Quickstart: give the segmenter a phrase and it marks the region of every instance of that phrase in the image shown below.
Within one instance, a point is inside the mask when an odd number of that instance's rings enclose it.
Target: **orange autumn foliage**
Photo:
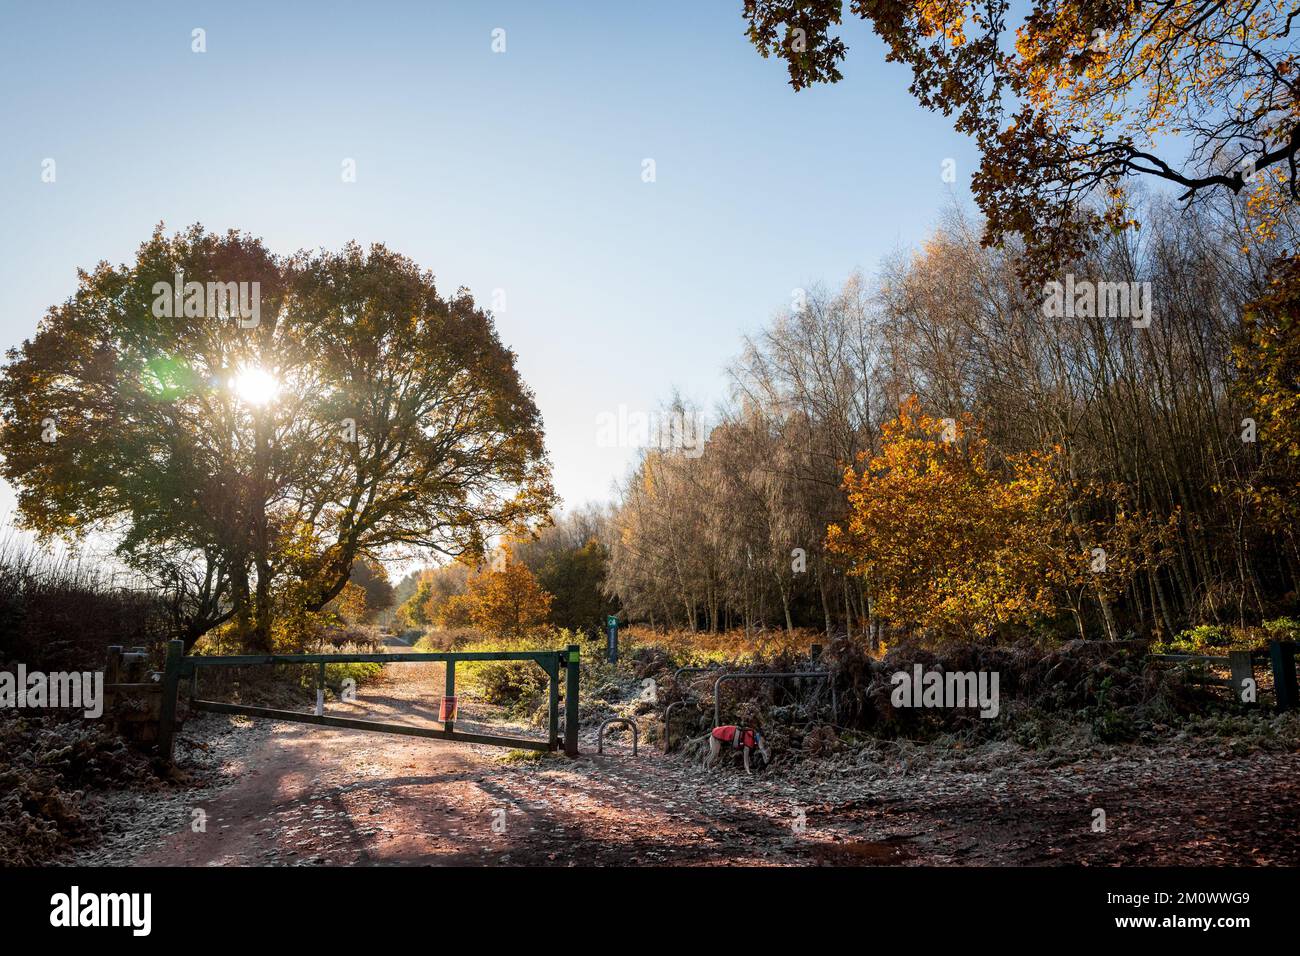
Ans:
[[[1273,264],[1268,288],[1245,309],[1241,339],[1232,352],[1239,372],[1236,392],[1253,417],[1242,422],[1243,427],[1257,428],[1258,436],[1248,436],[1256,449],[1258,468],[1215,490],[1232,494],[1250,507],[1257,510],[1265,527],[1286,535],[1300,519],[1300,312],[1300,257],[1287,255]]]
[[[543,589],[529,568],[504,548],[501,561],[494,567],[486,567],[468,579],[465,592],[447,599],[438,613],[439,623],[445,627],[458,626],[467,622],[484,633],[519,638],[545,623],[552,601],[552,595]]]
[[[984,434],[969,415],[947,422],[924,415],[915,397],[903,403],[897,418],[883,426],[881,452],[876,456],[859,455],[860,472],[848,467],[842,484],[848,500],[848,520],[828,528],[827,548],[849,561],[849,573],[865,579],[878,618],[933,638],[986,639],[1023,632],[1032,624],[1072,610],[1078,620],[1085,593],[1104,603],[1157,555],[1165,530],[1123,508],[1114,489],[1062,479],[1062,449],[996,458]],[[1085,520],[1081,515],[1108,512],[1102,519]],[[1096,547],[1105,553],[1101,565]]]

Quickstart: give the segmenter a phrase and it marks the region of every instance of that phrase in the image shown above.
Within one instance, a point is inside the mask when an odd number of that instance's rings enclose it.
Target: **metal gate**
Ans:
[[[162,678],[158,744],[160,756],[169,763],[172,759],[178,694],[182,680],[189,678],[191,691],[189,703],[193,710],[245,715],[326,726],[553,752],[560,748],[559,707],[559,684],[561,667],[565,673],[565,693],[564,752],[573,758],[578,755],[579,646],[571,643],[565,650],[508,652],[434,652],[279,655],[185,656],[182,640],[169,641]],[[537,663],[549,677],[548,739],[544,741],[455,730],[454,715],[442,722],[442,728],[423,728],[373,721],[206,700],[196,697],[198,672],[204,668],[273,664],[318,665],[323,676],[325,664],[366,663],[442,662],[446,664],[445,697],[455,698],[455,664],[462,661],[520,661]]]

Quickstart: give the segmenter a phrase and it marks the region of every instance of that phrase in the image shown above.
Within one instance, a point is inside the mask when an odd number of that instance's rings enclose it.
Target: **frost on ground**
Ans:
[[[156,784],[147,790],[133,789],[100,792],[97,796],[99,842],[88,848],[70,848],[51,862],[55,865],[114,866],[130,864],[139,854],[179,827],[192,827],[197,806],[236,781],[247,768],[249,756],[269,737],[270,725],[243,717],[214,714],[196,714],[185,724],[184,733],[176,739],[177,773],[172,781]]]
[[[750,777],[731,765],[705,772],[690,748],[665,756],[648,737],[657,737],[654,714],[645,713],[641,753],[633,758],[627,734],[610,734],[603,757],[595,754],[594,720],[582,728],[583,755],[578,760],[441,741],[271,721],[207,716],[186,724],[182,763],[197,785],[112,794],[104,799],[109,831],[102,846],[68,858],[70,863],[159,865],[763,865],[1300,864],[1300,849],[1284,836],[1300,822],[1300,767],[1294,719],[1257,715],[1220,726],[1172,730],[1156,743],[1105,744],[1084,732],[1047,747],[1027,747],[1006,739],[969,743],[947,738],[924,744],[861,737],[818,741],[819,757],[779,751],[772,766]],[[352,704],[357,716],[424,723],[434,711],[428,674],[395,672]],[[613,709],[633,713],[643,706],[630,696]],[[205,830],[190,827],[195,809],[206,812]]]

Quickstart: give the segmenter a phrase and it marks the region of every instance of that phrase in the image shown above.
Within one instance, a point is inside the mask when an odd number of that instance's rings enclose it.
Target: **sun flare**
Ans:
[[[269,403],[277,397],[280,385],[274,375],[259,367],[247,367],[239,370],[231,382],[232,389],[243,402],[253,406],[261,406]]]

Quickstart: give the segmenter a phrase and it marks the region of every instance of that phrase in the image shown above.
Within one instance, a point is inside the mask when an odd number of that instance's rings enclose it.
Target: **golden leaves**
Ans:
[[[900,626],[918,628],[935,636],[986,639],[1008,626],[1026,627],[1059,611],[1063,590],[1094,584],[1091,547],[1100,546],[1108,553],[1110,582],[1120,583],[1158,548],[1151,523],[1124,510],[1120,489],[1078,485],[1061,479],[1061,447],[999,459],[971,417],[943,420],[925,415],[912,397],[883,429],[880,453],[858,458],[863,470],[845,472],[848,520],[828,528],[827,548],[851,560],[850,572],[868,580],[878,615]],[[1115,517],[1090,523],[1077,515],[1087,511]]]
[[[439,614],[440,622],[449,627],[466,619],[486,634],[520,637],[544,623],[550,610],[552,595],[543,589],[529,568],[515,558],[507,546],[503,545],[500,559],[494,567],[486,568],[468,579],[465,592],[447,599]]]

